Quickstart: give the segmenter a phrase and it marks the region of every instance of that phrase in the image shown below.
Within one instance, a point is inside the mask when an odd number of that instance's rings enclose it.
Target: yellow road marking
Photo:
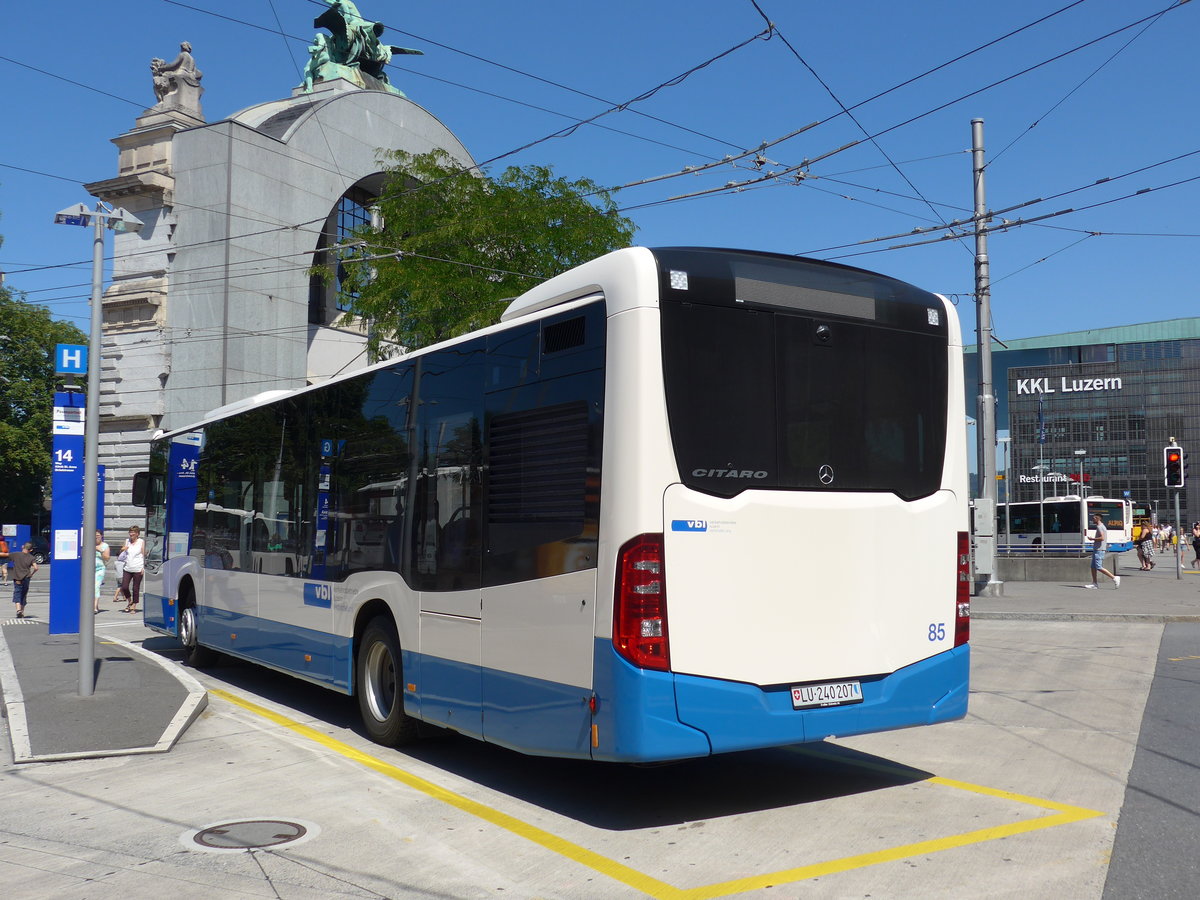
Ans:
[[[1183,661],[1200,659],[1200,656],[1186,656],[1182,657],[1168,658],[1170,662],[1171,661]]]
[[[686,896],[676,888],[514,817],[472,800],[370,755],[307,726],[223,690],[208,688],[210,693],[312,740],[344,757],[398,781],[431,797],[491,823],[654,897],[672,900]]]
[[[460,810],[495,825],[658,900],[704,900],[770,887],[1007,837],[1102,816],[1102,812],[936,776],[923,778],[926,783],[970,792],[1053,811],[1051,815],[847,857],[689,889],[678,888],[530,824],[440,786],[273,711],[224,690],[209,688],[209,693],[309,739],[349,759]],[[852,766],[890,773],[913,774],[916,770],[850,759],[804,746],[795,752]]]

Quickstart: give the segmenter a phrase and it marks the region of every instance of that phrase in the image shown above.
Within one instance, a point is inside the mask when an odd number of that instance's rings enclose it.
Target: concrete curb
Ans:
[[[11,654],[1,626],[0,629],[0,683],[3,687],[3,701],[15,762],[28,761],[31,757],[31,748],[27,721],[25,713],[25,702]]]
[[[1165,623],[1190,622],[1200,622],[1200,615],[1185,615],[1142,613],[1121,614],[1117,613],[1042,613],[1020,612],[973,612],[971,616],[972,620],[1008,620],[1055,621]]]
[[[7,717],[15,763],[56,761],[158,753],[168,752],[183,732],[207,706],[208,698],[207,692],[195,678],[163,658],[132,643],[110,636],[105,641],[119,646],[162,668],[187,690],[187,698],[153,745],[104,750],[86,750],[55,754],[34,754],[31,746],[24,697],[8,645],[0,627],[0,683],[3,687],[5,713]]]

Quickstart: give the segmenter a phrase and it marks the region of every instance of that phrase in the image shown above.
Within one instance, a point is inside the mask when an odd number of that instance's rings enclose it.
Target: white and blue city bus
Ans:
[[[1091,551],[1095,535],[1092,516],[1099,512],[1105,525],[1109,552],[1124,552],[1134,547],[1134,527],[1133,505],[1130,500],[1072,495],[1049,497],[1039,500],[997,504],[998,550],[1013,554],[1087,553]]]
[[[955,309],[943,298],[887,277],[835,264],[765,253],[687,248],[628,248],[554,277],[513,301],[498,324],[309,388],[250,398],[154,440],[145,490],[149,553],[145,614],[149,627],[179,638],[192,665],[227,653],[357,697],[366,732],[380,744],[402,744],[422,721],[532,754],[624,761],[670,760],[955,720],[966,713],[969,663],[969,554],[961,340]]]

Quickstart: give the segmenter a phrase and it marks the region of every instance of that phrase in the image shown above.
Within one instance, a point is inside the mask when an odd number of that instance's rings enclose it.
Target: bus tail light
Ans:
[[[663,552],[664,542],[662,534],[643,534],[627,542],[622,548],[618,557],[613,640],[615,648],[627,660],[640,667],[667,671],[670,665]]]
[[[970,631],[970,600],[971,584],[970,561],[970,544],[968,532],[959,532],[957,536],[957,579],[956,586],[955,647],[969,643]]]

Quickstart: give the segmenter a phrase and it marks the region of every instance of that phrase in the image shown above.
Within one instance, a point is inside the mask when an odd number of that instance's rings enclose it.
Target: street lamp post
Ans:
[[[1039,490],[1039,511],[1040,547],[1044,555],[1045,534],[1044,523],[1044,479],[1049,466],[1040,463],[1036,466],[1032,468],[1038,472]]]
[[[1076,449],[1074,452],[1079,461],[1079,492],[1081,497],[1085,496],[1083,474],[1083,469],[1084,459],[1087,453],[1086,449]]]
[[[143,227],[143,222],[125,210],[98,203],[94,212],[81,203],[55,214],[55,223],[85,227],[93,225],[93,255],[90,326],[85,420],[84,499],[81,532],[84,563],[81,567],[79,600],[80,609],[79,696],[91,696],[94,692],[94,629],[95,569],[86,564],[89,532],[96,527],[98,498],[99,391],[101,362],[102,304],[104,229],[135,233]]]
[[[1011,553],[1011,518],[1012,490],[1009,461],[1009,453],[1012,439],[1011,435],[996,438],[1003,445],[1004,457],[1005,529],[1005,543]]]

